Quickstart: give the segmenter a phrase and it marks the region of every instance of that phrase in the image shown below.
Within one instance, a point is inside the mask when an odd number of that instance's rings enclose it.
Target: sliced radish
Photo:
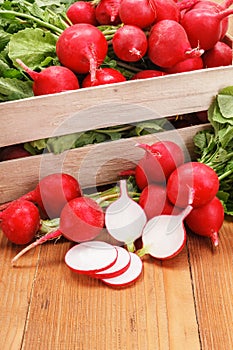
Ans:
[[[70,269],[76,272],[89,274],[104,270],[110,267],[115,263],[117,259],[118,251],[114,246],[105,242],[99,241],[87,241],[89,242],[84,242],[76,245],[69,249],[65,256],[65,262]]]
[[[134,253],[130,252],[129,253],[131,257],[130,263],[128,269],[123,273],[118,276],[111,278],[106,278],[102,279],[103,282],[108,285],[113,286],[126,286],[132,283],[138,279],[142,271],[142,261],[138,255]]]
[[[140,257],[147,254],[159,259],[166,259],[171,258],[175,256],[181,251],[185,244],[186,240],[186,231],[183,222],[185,218],[191,211],[193,209],[192,206],[187,206],[180,214],[176,215],[164,215],[156,216],[148,221],[143,231],[142,236],[143,247],[137,252]]]
[[[96,273],[92,275],[92,277],[97,278],[110,278],[115,277],[121,274],[127,270],[130,264],[131,257],[128,251],[122,247],[116,246],[115,248],[117,249],[118,253],[116,262],[109,268],[100,272],[96,272]]]
[[[143,228],[145,225],[147,220],[146,215],[144,211],[138,203],[137,203],[128,196],[126,180],[120,180],[120,189],[121,193],[119,198],[107,207],[105,214],[105,222],[106,228],[110,235],[119,241],[125,243],[129,251],[134,251],[134,241],[141,236]]]

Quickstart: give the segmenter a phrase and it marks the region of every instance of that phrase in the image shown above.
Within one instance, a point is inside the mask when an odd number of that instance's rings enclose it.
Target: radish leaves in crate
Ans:
[[[211,166],[216,172],[220,181],[220,186],[218,194],[219,199],[223,202],[226,214],[233,215],[233,152],[233,86],[229,86],[221,90],[215,98],[208,110],[208,118],[212,128],[208,130],[203,130],[197,133],[194,138],[197,153],[199,154],[199,161]]]

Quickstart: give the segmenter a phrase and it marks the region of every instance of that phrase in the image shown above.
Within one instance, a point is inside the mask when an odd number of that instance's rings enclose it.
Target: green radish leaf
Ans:
[[[219,94],[217,98],[220,111],[224,118],[233,118],[233,96],[231,95],[227,95]]]
[[[41,67],[41,62],[48,59],[48,57],[57,58],[56,53],[56,40],[54,36],[50,32],[46,32],[38,28],[34,29],[27,28],[18,32],[11,37],[9,44],[9,57],[13,62],[16,66],[16,59],[19,58],[29,67],[34,70]]]
[[[224,149],[225,148],[229,145],[228,144],[233,140],[233,126],[229,125],[227,127],[219,131],[219,141]]]
[[[17,79],[1,78],[0,79],[0,96],[1,101],[3,101],[21,99],[33,96],[32,85],[33,84],[29,81],[24,82]]]

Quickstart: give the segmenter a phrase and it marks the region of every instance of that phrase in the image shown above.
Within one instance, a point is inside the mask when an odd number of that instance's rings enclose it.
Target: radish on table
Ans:
[[[143,29],[148,27],[150,26],[155,22],[156,18],[156,8],[151,0],[122,0],[119,7],[119,16],[121,20],[122,23],[137,26]]]
[[[73,23],[71,24],[86,23],[93,25],[97,25],[96,15],[95,8],[92,4],[91,2],[83,1],[76,1],[69,6],[66,12],[68,19]]]
[[[104,25],[117,25],[121,23],[121,20],[119,16],[119,9],[121,1],[122,0],[100,0],[95,9],[95,15],[97,20],[99,24]]]
[[[33,240],[39,228],[40,224],[40,217],[38,208],[31,202],[21,199],[22,200],[17,200],[10,204],[5,210],[0,212],[0,227],[5,236],[13,243],[21,245],[27,244]]]
[[[34,189],[20,197],[20,199],[24,199],[36,203],[49,218],[56,218],[60,216],[61,211],[66,203],[72,199],[81,196],[82,192],[79,184],[76,178],[68,174],[64,173],[55,173],[46,176],[42,178]],[[2,210],[10,204],[6,203],[6,204],[1,206],[0,209]]]
[[[127,246],[129,251],[134,251],[134,241],[141,236],[143,228],[147,220],[146,215],[144,211],[139,204],[132,200],[128,195],[126,183],[126,180],[120,180],[120,197],[115,201],[107,207],[105,214],[105,224],[106,228],[110,235],[120,242],[124,242]]]
[[[116,83],[122,82],[126,81],[126,79],[122,73],[115,69],[105,67],[107,68],[100,68],[96,70],[96,76],[94,81],[91,80],[91,76],[90,72],[83,80],[82,83],[82,88],[91,87],[101,85]]]
[[[215,196],[211,201],[204,205],[193,209],[186,218],[185,221],[189,228],[195,233],[199,235],[209,237],[212,243],[215,247],[218,246],[218,232],[223,224],[224,218],[224,208],[220,200]]]
[[[75,272],[89,274],[91,274],[99,272],[109,268],[115,263],[117,259],[118,251],[114,246],[105,242],[99,241],[93,241],[89,242],[84,242],[76,245],[69,249],[65,256],[65,262],[68,267]]]
[[[184,225],[184,220],[186,216],[190,213],[193,208],[190,204],[178,215],[162,215],[156,216],[149,220],[143,230],[142,237],[143,247],[136,252],[141,257],[148,254],[158,259],[168,259],[173,257],[177,255],[182,250],[185,245],[186,241],[186,231]]]
[[[218,191],[219,187],[219,181],[218,177],[216,173],[212,168],[207,165],[203,163],[192,161],[194,162],[188,162],[183,164],[173,171],[169,177],[167,183],[167,194],[170,201],[175,205],[179,207],[185,207],[189,204],[190,194],[191,190],[193,198],[191,203],[193,207],[198,207],[203,205],[207,203],[214,198]]]
[[[38,239],[21,251],[13,258],[12,262],[13,264],[24,254],[28,251],[50,240],[53,240],[63,235],[66,238],[72,241],[77,242],[83,242],[91,240],[98,236],[104,226],[104,213],[102,209],[93,199],[84,197],[77,197],[68,202],[61,211],[59,227],[53,231],[49,231],[49,232]]]

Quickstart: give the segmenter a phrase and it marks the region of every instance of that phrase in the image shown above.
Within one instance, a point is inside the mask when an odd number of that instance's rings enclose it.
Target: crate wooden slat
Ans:
[[[197,131],[210,127],[209,124],[195,126],[137,137],[82,147],[82,148],[73,149],[58,155],[48,154],[40,155],[13,160],[0,163],[0,204],[16,198],[34,188],[40,178],[51,173],[58,172],[66,172],[76,177],[83,188],[110,183],[117,181],[119,172],[125,170],[134,168],[136,163],[143,156],[143,151],[135,146],[138,141],[146,143],[152,143],[158,140],[172,140],[181,145],[186,153],[187,161],[193,154],[193,137]]]
[[[138,121],[154,119],[184,113],[189,113],[207,109],[213,97],[221,88],[233,84],[233,66],[214,68],[136,81],[129,81],[117,84],[108,85],[51,95],[37,97],[16,101],[1,103],[0,108],[1,127],[0,140],[0,147],[8,145],[76,132],[111,126],[138,122]]]

